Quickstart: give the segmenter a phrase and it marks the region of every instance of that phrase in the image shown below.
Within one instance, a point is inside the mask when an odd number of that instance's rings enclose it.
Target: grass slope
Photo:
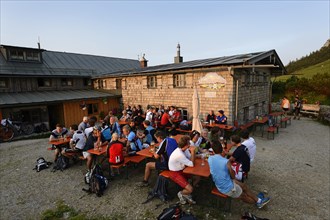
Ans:
[[[329,73],[330,75],[330,59],[328,60],[323,62],[306,68],[296,71],[292,73],[289,73],[289,75],[285,75],[277,77],[276,76],[276,81],[285,81],[293,75],[297,76],[299,78],[306,78],[310,79],[311,78],[318,73]]]

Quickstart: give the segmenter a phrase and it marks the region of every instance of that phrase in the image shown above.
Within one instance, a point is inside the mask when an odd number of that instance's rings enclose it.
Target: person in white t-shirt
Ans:
[[[70,147],[62,150],[62,155],[63,155],[70,158],[70,153],[82,154],[82,151],[85,146],[86,142],[86,137],[84,132],[78,129],[78,125],[74,124],[70,126],[70,132],[74,133],[73,134],[73,136],[70,141]]]
[[[170,176],[171,180],[178,184],[179,186],[183,188],[183,190],[178,192],[178,196],[181,204],[186,204],[186,202],[191,203],[189,204],[194,204],[196,203],[192,198],[191,193],[193,192],[193,188],[192,186],[187,180],[190,176],[183,173],[184,168],[187,166],[192,167],[194,166],[195,154],[195,147],[191,146],[190,145],[190,137],[188,136],[184,136],[179,140],[178,144],[178,148],[176,148],[170,156],[168,164],[170,172]],[[184,152],[188,149],[189,149],[191,157],[189,158],[188,159]]]
[[[250,163],[252,163],[254,160],[256,152],[256,143],[254,139],[255,138],[249,137],[249,133],[248,130],[243,130],[240,135],[243,140],[243,142],[241,144],[247,147],[249,152],[250,159]]]

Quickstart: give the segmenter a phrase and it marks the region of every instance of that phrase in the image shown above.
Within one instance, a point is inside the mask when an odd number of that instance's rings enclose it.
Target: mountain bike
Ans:
[[[35,128],[34,129],[34,125],[28,122],[14,121],[12,121],[8,119],[3,119],[2,121],[1,119],[0,136],[0,141],[6,142],[12,140],[14,136],[16,136],[24,134],[28,135],[33,133]]]

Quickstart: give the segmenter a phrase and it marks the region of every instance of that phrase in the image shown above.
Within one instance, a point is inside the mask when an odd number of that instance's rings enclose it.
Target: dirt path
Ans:
[[[246,211],[250,211],[258,216],[274,219],[329,219],[329,158],[330,128],[307,118],[298,121],[292,121],[292,125],[281,129],[279,134],[275,136],[275,140],[269,140],[256,136],[257,146],[256,162],[252,165],[247,184],[254,192],[265,191],[272,198],[271,202],[261,210],[252,205],[245,204],[241,201],[233,200],[231,214],[220,212],[216,209],[211,207],[212,198],[209,194],[208,182],[201,182],[202,186],[194,191],[194,196],[197,201],[197,205],[183,207],[203,219],[235,219],[239,219],[240,214]],[[88,195],[81,190],[86,186],[83,181],[85,171],[85,163],[81,166],[77,164],[62,172],[51,173],[49,168],[38,173],[32,170],[36,159],[40,156],[44,156],[47,160],[52,161],[52,152],[46,150],[48,143],[48,139],[39,139],[37,140],[26,140],[0,144],[0,194],[1,198],[0,207],[0,219],[39,219],[42,212],[47,209],[54,208],[57,201],[63,200],[67,204],[80,211],[87,212],[91,217],[100,214],[125,219],[154,219],[166,205],[161,205],[157,210],[155,206],[161,203],[156,199],[144,205],[140,204],[146,198],[149,188],[136,188],[135,183],[142,180],[144,166],[129,169],[129,179],[117,179],[112,182],[103,197],[99,198],[94,195]],[[150,182],[155,183],[155,174]],[[171,203],[178,201],[176,196]]]

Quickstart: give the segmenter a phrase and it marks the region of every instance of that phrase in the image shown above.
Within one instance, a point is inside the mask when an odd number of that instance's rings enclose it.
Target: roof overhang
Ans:
[[[110,98],[115,98],[120,96],[110,93],[93,90],[62,90],[60,91],[43,91],[31,92],[9,93],[0,93],[0,107],[7,107],[19,105],[25,105],[29,104],[33,105],[38,104],[43,104],[56,103],[68,101],[81,100],[95,99]]]

